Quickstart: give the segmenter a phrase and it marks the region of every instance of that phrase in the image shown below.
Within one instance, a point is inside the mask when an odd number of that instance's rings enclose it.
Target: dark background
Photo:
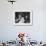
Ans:
[[[19,18],[18,14],[19,15],[23,15],[21,16],[24,17],[25,22],[23,23],[30,23],[30,12],[15,12],[15,20]],[[27,20],[26,18],[27,15]],[[15,23],[16,23],[16,22],[15,21]]]

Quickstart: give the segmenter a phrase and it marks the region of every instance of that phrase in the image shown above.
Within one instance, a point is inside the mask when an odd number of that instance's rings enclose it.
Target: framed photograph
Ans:
[[[16,11],[15,14],[15,25],[21,26],[25,25],[23,26],[27,26],[30,25],[28,26],[32,25],[32,11]]]

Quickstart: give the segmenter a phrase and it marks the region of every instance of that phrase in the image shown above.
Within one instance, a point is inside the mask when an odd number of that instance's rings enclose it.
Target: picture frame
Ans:
[[[15,11],[15,15],[14,18],[15,16],[14,20],[16,20],[14,22],[16,26],[32,26],[33,20],[33,15],[31,10],[24,10],[22,11]]]

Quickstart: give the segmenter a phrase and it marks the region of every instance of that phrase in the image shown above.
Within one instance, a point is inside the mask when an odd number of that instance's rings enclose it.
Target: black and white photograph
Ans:
[[[15,24],[18,25],[32,25],[32,12],[15,12]]]

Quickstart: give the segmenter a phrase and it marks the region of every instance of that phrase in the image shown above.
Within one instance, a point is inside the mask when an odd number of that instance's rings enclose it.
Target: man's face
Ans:
[[[19,19],[23,16],[19,15]]]
[[[25,17],[28,18],[28,16]]]

